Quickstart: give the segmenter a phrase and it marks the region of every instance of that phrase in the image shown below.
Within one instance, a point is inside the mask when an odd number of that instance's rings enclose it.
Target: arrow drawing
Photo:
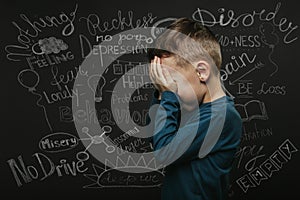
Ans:
[[[234,83],[240,80],[252,72],[257,69],[260,69],[265,66],[264,65],[262,62],[259,62],[253,66],[255,67],[253,68],[238,78],[233,81],[229,81],[230,86],[231,85],[234,85]]]

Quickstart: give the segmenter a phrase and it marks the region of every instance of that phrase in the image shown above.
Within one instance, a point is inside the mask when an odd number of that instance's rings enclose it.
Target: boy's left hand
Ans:
[[[175,93],[177,93],[178,87],[176,81],[175,82],[167,69],[161,65],[161,61],[159,57],[155,56],[154,60],[152,61],[151,62],[150,69],[149,71],[150,77],[156,88],[161,92],[167,91],[171,91]]]

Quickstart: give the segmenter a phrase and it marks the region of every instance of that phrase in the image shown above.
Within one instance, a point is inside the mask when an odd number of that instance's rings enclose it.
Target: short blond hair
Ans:
[[[220,44],[212,32],[205,26],[193,20],[186,18],[179,18],[167,27],[164,33],[161,34],[157,39],[155,43],[155,48],[148,50],[148,57],[150,60],[154,58],[154,56],[163,57],[175,56],[177,64],[182,65],[189,63],[198,61],[200,57],[201,58],[206,57],[210,57],[210,60],[214,62],[213,64],[217,67],[218,71],[220,70],[222,61],[221,50]]]

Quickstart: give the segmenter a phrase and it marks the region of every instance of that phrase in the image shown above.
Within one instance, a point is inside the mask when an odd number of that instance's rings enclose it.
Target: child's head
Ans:
[[[220,45],[214,35],[209,29],[198,22],[191,20],[187,18],[180,18],[167,27],[166,31],[157,39],[155,45],[155,49],[151,49],[148,55],[150,60],[154,58],[154,56],[165,57],[174,56],[178,65],[184,66],[190,63],[196,62],[202,59],[212,60],[219,71],[221,66],[222,61],[221,50]],[[208,55],[211,58],[207,58]]]
[[[160,57],[163,64],[175,70],[170,70],[178,73],[186,79],[184,80],[174,73],[174,80],[176,80],[178,87],[178,94],[184,102],[188,104],[191,99],[193,94],[188,89],[188,84],[193,88],[196,95],[197,95],[198,101],[202,101],[207,91],[206,83],[219,81],[219,72],[222,60],[220,44],[218,42],[216,38],[208,28],[195,21],[185,18],[179,18],[169,26],[167,28],[165,32],[160,35],[156,41],[154,49],[150,49],[148,53],[149,60],[152,60],[156,56]]]

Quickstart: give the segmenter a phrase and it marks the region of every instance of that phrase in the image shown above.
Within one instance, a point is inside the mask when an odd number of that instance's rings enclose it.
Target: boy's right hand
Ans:
[[[174,81],[169,72],[166,68],[161,65],[161,61],[159,57],[155,56],[153,61],[151,61],[150,69],[149,72],[151,80],[157,89],[160,93],[159,97],[160,95],[161,97],[161,93],[165,91],[171,91],[175,93],[177,93],[178,87],[177,88],[177,83]]]

